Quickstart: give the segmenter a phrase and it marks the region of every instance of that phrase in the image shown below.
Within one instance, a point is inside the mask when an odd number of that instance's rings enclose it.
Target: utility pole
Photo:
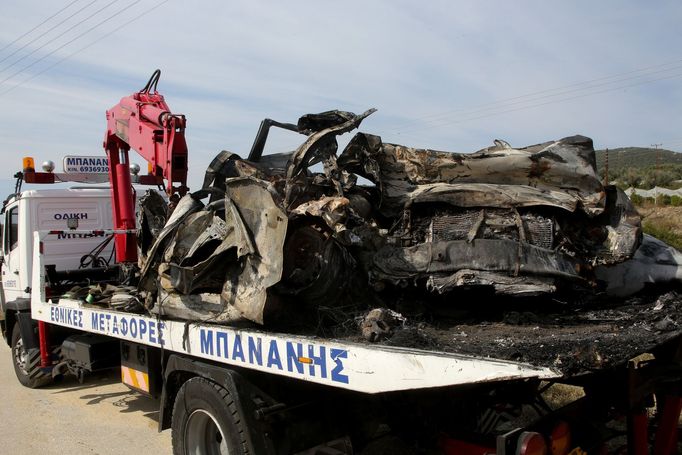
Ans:
[[[660,152],[659,147],[663,144],[661,143],[655,143],[650,145],[656,149],[656,178],[654,183],[655,195],[655,205],[658,205],[658,195],[657,193],[658,181],[660,178]]]
[[[608,186],[609,182],[609,149],[607,148],[606,147],[605,154],[604,176],[603,184]]]
[[[660,152],[659,147],[663,145],[662,143],[655,143],[650,145],[656,149],[656,166],[657,172],[660,171]]]

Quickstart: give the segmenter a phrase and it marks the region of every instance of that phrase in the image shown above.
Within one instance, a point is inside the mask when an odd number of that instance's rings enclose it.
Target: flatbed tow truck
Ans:
[[[394,340],[372,344],[350,336],[322,337],[274,331],[247,325],[180,320],[141,311],[126,311],[123,305],[105,309],[84,295],[77,296],[55,286],[57,282],[96,281],[111,271],[107,264],[95,269],[54,270],[51,248],[60,249],[51,238],[98,239],[117,236],[117,262],[130,262],[136,233],[130,205],[122,207],[119,192],[130,191],[126,146],[124,152],[111,162],[114,206],[114,229],[106,229],[106,219],[95,229],[81,229],[72,221],[67,229],[42,229],[34,223],[12,222],[12,208],[31,199],[29,192],[16,194],[6,205],[3,244],[6,257],[14,239],[24,237],[31,261],[21,263],[31,270],[29,287],[10,299],[3,293],[2,329],[12,349],[15,372],[24,385],[35,388],[70,371],[82,379],[87,372],[120,366],[122,382],[141,393],[161,397],[159,431],[172,427],[174,453],[337,454],[408,453],[558,455],[611,452],[677,454],[677,430],[682,401],[680,394],[682,332],[677,325],[681,303],[674,289],[658,290],[648,297],[613,302],[600,306],[560,306],[543,317],[531,312],[500,310],[501,317],[490,315],[436,328],[413,327],[419,336],[404,344]],[[547,398],[559,384],[580,388],[581,392],[567,403]],[[55,179],[25,168],[26,182]],[[184,130],[184,118],[173,117],[172,133],[179,135]],[[152,116],[167,126],[170,117],[166,107]],[[164,175],[172,189],[172,174],[159,174],[148,179],[157,184]],[[83,244],[77,254],[87,255],[93,244]],[[157,156],[147,159],[158,167],[164,161]]]

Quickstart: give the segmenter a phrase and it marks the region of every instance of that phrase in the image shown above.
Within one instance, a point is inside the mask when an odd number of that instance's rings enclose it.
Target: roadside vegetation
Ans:
[[[662,205],[656,205],[650,202],[644,202],[636,207],[642,217],[642,223],[644,232],[657,238],[682,251],[682,206]]]
[[[651,189],[657,186],[672,189],[682,188],[682,153],[675,152],[670,150],[638,147],[625,147],[608,150],[608,181],[624,190],[631,187],[642,189]],[[642,217],[642,223],[644,232],[657,238],[682,251],[682,196],[660,194],[655,198],[647,198],[634,194],[630,197]],[[606,161],[606,150],[596,150],[596,158],[598,174],[603,177],[605,173]]]
[[[624,189],[631,187],[650,189],[656,186],[665,187],[671,189],[677,189],[682,187],[682,153],[661,149],[628,147],[608,150],[609,181]],[[596,155],[598,174],[603,177],[606,163],[606,150],[597,150]]]
[[[631,167],[625,168],[619,171],[609,171],[609,181],[624,189],[631,187],[643,189],[651,189],[657,186],[672,189],[677,189],[682,188],[682,165],[674,164],[663,164],[659,166],[653,166],[641,168]]]

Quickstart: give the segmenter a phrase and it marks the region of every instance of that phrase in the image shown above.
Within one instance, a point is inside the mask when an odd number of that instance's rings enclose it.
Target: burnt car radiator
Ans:
[[[409,239],[412,244],[430,242],[483,239],[505,239],[525,242],[546,249],[551,249],[555,246],[556,223],[553,218],[529,211],[521,213],[513,209],[464,209],[451,208],[438,210],[434,213],[412,214],[411,222],[403,224],[410,227],[410,233],[403,232],[400,237]]]

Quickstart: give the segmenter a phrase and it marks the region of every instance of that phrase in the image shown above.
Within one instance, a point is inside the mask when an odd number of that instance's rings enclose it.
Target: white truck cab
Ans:
[[[111,193],[109,187],[95,188],[74,187],[69,189],[34,189],[26,190],[9,198],[2,212],[3,221],[2,242],[2,295],[4,308],[7,303],[30,299],[30,293],[33,250],[33,232],[40,230],[52,230],[67,231],[62,234],[51,236],[46,240],[45,257],[45,265],[55,265],[58,270],[78,269],[84,255],[101,244],[104,238],[96,235],[68,234],[69,229],[110,229],[112,225]],[[113,241],[100,255],[104,257],[110,257]]]

